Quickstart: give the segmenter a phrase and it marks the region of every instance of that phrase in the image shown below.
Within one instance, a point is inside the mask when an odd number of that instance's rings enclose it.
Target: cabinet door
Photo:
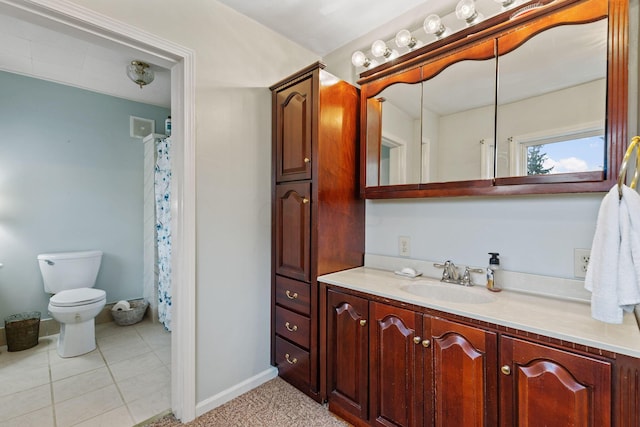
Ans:
[[[425,384],[425,413],[426,425],[443,426],[478,426],[491,427],[497,425],[497,337],[495,333],[437,318],[432,318],[430,335],[428,330],[424,330],[424,336],[431,336],[431,360],[425,359],[425,370],[431,368],[431,375],[424,375],[432,378],[432,384]],[[433,412],[429,414],[429,390],[432,394]]]
[[[422,315],[412,311],[374,302],[370,303],[370,381],[371,421],[374,426],[422,426],[422,402],[420,398],[423,389],[421,338],[417,333],[422,330]]]
[[[501,342],[501,380],[501,426],[545,427],[581,426],[604,427],[611,425],[611,363],[509,337],[502,337]]]
[[[310,216],[311,212],[310,205],[310,182],[279,184],[276,189],[276,220],[275,228],[276,250],[275,258],[277,274],[308,282],[310,281]]]
[[[311,179],[311,151],[313,102],[312,101],[312,79],[311,77],[292,86],[277,92],[275,96],[275,112],[276,118],[275,122],[276,160],[276,182]]]
[[[327,294],[327,383],[328,397],[330,410],[344,416],[344,411],[362,420],[367,420],[368,398],[368,300],[330,290]]]

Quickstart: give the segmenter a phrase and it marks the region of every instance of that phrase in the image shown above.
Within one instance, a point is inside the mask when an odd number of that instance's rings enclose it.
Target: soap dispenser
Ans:
[[[491,256],[486,272],[487,276],[487,281],[486,285],[487,289],[493,292],[500,292],[502,289],[496,286],[497,273],[500,268],[500,261],[498,257],[500,253],[489,253]]]

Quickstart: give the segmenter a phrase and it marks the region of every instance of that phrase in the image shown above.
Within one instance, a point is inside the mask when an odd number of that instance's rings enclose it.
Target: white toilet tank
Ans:
[[[64,290],[80,288],[90,288],[94,287],[98,272],[100,267],[103,251],[94,250],[90,251],[68,252],[41,254],[37,257],[43,279],[45,292],[54,294]]]

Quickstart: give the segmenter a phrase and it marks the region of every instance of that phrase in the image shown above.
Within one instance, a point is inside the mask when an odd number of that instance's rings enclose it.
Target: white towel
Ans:
[[[592,292],[591,311],[593,318],[610,323],[622,323],[624,311],[632,311],[635,304],[640,303],[640,195],[623,184],[623,197],[620,201],[617,184],[605,196],[600,207],[585,282],[585,288]]]

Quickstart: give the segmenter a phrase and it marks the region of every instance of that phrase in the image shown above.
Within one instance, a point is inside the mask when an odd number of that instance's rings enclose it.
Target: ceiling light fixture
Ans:
[[[372,63],[370,59],[362,52],[361,51],[357,51],[352,54],[352,56],[351,61],[354,66],[359,67],[363,67],[368,68]]]
[[[521,2],[514,0],[494,0],[498,3],[501,4],[503,10],[506,10],[511,8],[519,4]]]
[[[435,39],[440,39],[448,35],[450,32],[449,28],[443,25],[439,16],[435,14],[431,14],[425,18],[423,25],[424,31],[428,34],[432,34],[437,38]]]
[[[475,25],[479,22],[484,18],[482,14],[478,13],[475,6],[475,0],[461,0],[456,7],[455,13],[457,18],[465,21],[467,26]]]
[[[149,64],[138,60],[133,60],[131,64],[127,66],[127,76],[135,83],[139,85],[141,89],[145,85],[151,83],[154,79],[154,73],[149,68]]]

